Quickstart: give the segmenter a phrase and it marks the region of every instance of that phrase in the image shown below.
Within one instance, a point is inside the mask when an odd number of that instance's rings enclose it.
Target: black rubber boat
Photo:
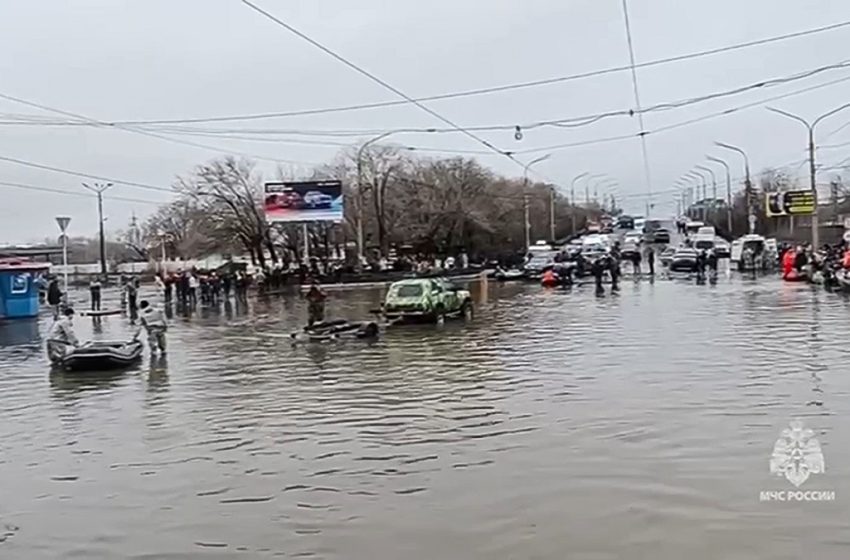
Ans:
[[[380,330],[377,322],[368,321],[353,322],[343,319],[317,323],[308,327],[304,327],[303,331],[291,333],[291,337],[294,342],[321,342],[346,338],[353,339],[376,339],[379,335]]]
[[[132,365],[140,360],[143,352],[143,344],[137,340],[129,341],[93,341],[87,342],[67,353],[62,360],[61,364],[64,369],[70,370],[103,371],[124,368]]]

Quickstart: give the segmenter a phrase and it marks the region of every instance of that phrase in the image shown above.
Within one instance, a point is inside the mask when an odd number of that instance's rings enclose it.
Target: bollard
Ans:
[[[479,285],[480,289],[479,303],[482,304],[487,303],[488,292],[489,288],[488,284],[489,284],[488,274],[486,270],[481,272]]]

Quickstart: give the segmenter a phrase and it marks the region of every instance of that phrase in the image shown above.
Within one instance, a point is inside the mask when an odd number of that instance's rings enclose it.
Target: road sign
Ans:
[[[58,216],[60,217],[56,217],[56,221],[62,233],[64,233],[66,230],[72,218],[63,216]]]
[[[800,190],[772,193],[766,193],[766,215],[769,217],[788,216],[803,215],[810,215],[814,213],[816,200],[815,193],[811,190]]]

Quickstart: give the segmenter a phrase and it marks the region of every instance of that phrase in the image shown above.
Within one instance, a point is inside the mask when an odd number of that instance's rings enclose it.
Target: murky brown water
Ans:
[[[802,286],[732,279],[708,287],[676,282],[626,283],[620,297],[595,298],[588,287],[568,293],[542,291],[536,286],[493,286],[473,324],[398,329],[378,343],[291,348],[284,336],[306,316],[302,301],[278,299],[237,310],[174,319],[167,363],[152,363],[114,377],[86,380],[48,373],[36,324],[0,328],[0,557],[14,559],[214,558],[441,559],[588,559],[652,558],[656,560],[846,558],[850,547],[850,371],[847,359],[849,300]],[[833,503],[761,503],[759,491],[794,489],[787,481],[768,473],[769,456],[781,429],[796,415],[819,433],[828,471],[812,477],[802,489],[835,490]],[[358,317],[375,304],[377,291],[334,294],[330,314]],[[123,318],[105,319],[103,337],[114,338],[129,331]],[[76,320],[85,339],[92,321]]]

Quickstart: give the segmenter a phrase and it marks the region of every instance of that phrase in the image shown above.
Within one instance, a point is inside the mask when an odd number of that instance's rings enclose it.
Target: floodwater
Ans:
[[[713,286],[673,281],[625,282],[620,296],[595,297],[590,286],[563,293],[526,285],[492,285],[473,322],[396,329],[379,342],[291,348],[285,336],[306,317],[302,300],[283,298],[172,320],[167,362],[149,360],[124,374],[89,379],[49,373],[40,342],[50,318],[0,329],[0,557],[14,559],[320,558],[325,559],[652,559],[656,560],[846,558],[850,545],[850,369],[847,363],[848,299],[805,286],[732,277]],[[760,491],[795,489],[788,481],[769,472],[769,456],[782,429],[797,416],[818,434],[827,472],[813,475],[800,489],[835,491],[833,502],[760,502]],[[333,292],[328,315],[362,318],[379,299],[378,291]],[[120,338],[132,331],[124,318],[104,319],[99,337]],[[90,337],[92,320],[76,318],[82,338]]]

